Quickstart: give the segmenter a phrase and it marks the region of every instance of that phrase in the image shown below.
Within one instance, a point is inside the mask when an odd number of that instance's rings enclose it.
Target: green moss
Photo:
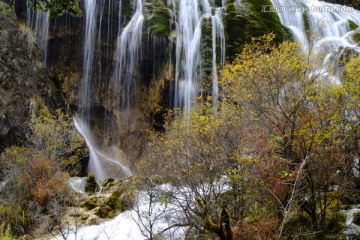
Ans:
[[[284,40],[292,40],[291,35],[289,30],[281,24],[279,17],[276,13],[268,12],[262,12],[262,5],[271,5],[270,0],[244,0],[240,9],[236,9],[235,4],[231,2],[226,5],[226,11],[224,15],[224,20],[226,35],[227,49],[227,55],[231,61],[237,53],[240,53],[244,43],[250,43],[252,37],[259,37],[265,34],[274,33],[276,36],[275,42],[280,42]]]
[[[305,30],[308,35],[310,32],[310,25],[308,17],[308,15],[305,11],[303,14],[303,15]]]
[[[135,198],[136,192],[131,182],[126,184],[119,186],[117,190],[109,197],[108,206],[114,210],[118,210],[121,212],[125,211],[132,208],[135,202]]]
[[[156,0],[156,1],[149,3],[145,6],[145,16],[144,27],[149,31],[151,35],[168,37],[170,33],[170,14],[167,8],[166,3],[160,0]]]
[[[351,234],[351,238],[349,239],[356,240],[360,240],[360,234]]]
[[[344,230],[345,226],[346,218],[346,214],[341,212],[337,212],[332,218],[329,222],[328,227],[329,231],[334,234],[339,233],[340,233]]]
[[[115,181],[113,178],[107,178],[109,179],[105,179],[102,183],[102,185],[105,191],[109,189],[110,187],[114,186],[116,182]]]
[[[354,22],[353,21],[348,19],[350,29],[353,30],[357,29],[358,27],[358,25]]]
[[[353,214],[353,223],[360,226],[360,212],[357,212]]]
[[[354,33],[356,34],[352,34],[354,35],[352,36],[354,41],[356,42],[360,42],[360,33]]]
[[[121,8],[122,14],[121,12],[122,20],[122,27],[126,26],[127,24],[130,20],[131,19],[134,12],[134,7],[131,0],[123,0],[122,3],[122,10]]]
[[[87,178],[86,186],[85,187],[85,191],[89,193],[97,193],[95,192],[99,191],[99,187],[96,181],[96,179],[95,174],[92,173],[91,172]]]

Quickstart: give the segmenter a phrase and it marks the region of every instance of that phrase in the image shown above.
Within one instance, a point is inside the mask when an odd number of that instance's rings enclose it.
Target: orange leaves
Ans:
[[[38,158],[40,159],[35,159],[30,161],[30,166],[33,171],[33,172],[36,177],[36,178],[43,179],[41,178],[46,178],[49,173],[50,175],[53,169],[52,163],[50,161],[43,158]]]
[[[68,178],[68,174],[63,172],[57,172],[49,179],[45,179],[37,181],[31,192],[32,194],[33,200],[40,203],[44,203],[44,201],[49,199],[55,196],[56,193],[62,190],[64,190],[62,189],[68,185],[66,185],[66,181]]]
[[[47,198],[49,195],[49,193],[43,184],[45,184],[44,183],[40,181],[38,182],[37,182],[35,187],[33,188],[31,192],[32,192],[32,196],[35,201],[41,203],[43,203],[46,197]]]

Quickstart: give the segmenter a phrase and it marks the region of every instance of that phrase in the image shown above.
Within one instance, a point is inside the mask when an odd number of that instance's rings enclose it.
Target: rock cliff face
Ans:
[[[4,4],[0,2],[0,104],[0,151],[7,145],[15,144],[20,142],[26,131],[26,123],[29,119],[32,108],[37,108],[43,105],[47,106],[49,109],[64,108],[64,102],[60,92],[56,90],[54,83],[48,78],[46,69],[42,62],[39,48],[37,46],[36,41],[32,33],[25,26],[18,23],[17,18],[14,13],[3,13]]]

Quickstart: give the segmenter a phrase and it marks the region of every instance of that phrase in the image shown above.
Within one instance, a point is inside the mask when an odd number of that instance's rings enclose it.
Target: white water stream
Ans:
[[[120,214],[113,219],[97,225],[86,226],[78,228],[72,227],[64,230],[69,232],[68,240],[74,240],[78,239],[85,240],[144,240],[150,237],[149,230],[150,228],[154,235],[161,233],[162,239],[184,239],[185,233],[185,227],[169,227],[180,218],[181,209],[178,205],[171,202],[165,204],[159,200],[159,195],[155,200],[152,193],[144,191],[138,194],[135,205],[133,210],[126,211]],[[162,185],[158,187],[161,190],[168,191],[173,188],[169,185]],[[57,235],[56,239],[61,239],[61,237]]]
[[[300,43],[303,51],[313,53],[322,56],[323,62],[319,63],[320,68],[324,69],[323,75],[330,76],[335,82],[340,83],[340,78],[342,74],[342,70],[338,65],[339,58],[346,47],[360,53],[360,49],[357,44],[353,39],[353,35],[358,32],[350,28],[349,20],[360,26],[360,11],[345,6],[327,3],[322,1],[314,0],[271,0],[274,5],[274,9],[278,14],[283,25],[289,28],[296,41]]]
[[[212,80],[212,92],[215,105],[216,104],[218,93],[217,75],[216,71],[218,66],[224,65],[225,51],[225,45],[224,28],[221,15],[222,13],[222,8],[215,8],[215,13],[212,15],[212,9],[208,0],[196,1],[198,0],[184,0],[180,1],[170,0],[167,5],[172,6],[172,11],[174,22],[176,26],[176,59],[175,82],[175,106],[184,107],[187,113],[190,111],[194,98],[199,95],[199,91],[202,87],[203,79],[202,65],[205,60],[202,55],[201,47],[202,35],[202,31],[205,21],[210,20],[212,25]],[[216,50],[219,48],[220,55]]]
[[[360,212],[360,209],[358,205],[354,205],[356,206],[352,206],[352,208],[348,210],[342,210],[346,215],[346,223],[345,221],[346,228],[344,232],[345,235],[349,235],[356,234],[360,233],[360,226],[356,225],[353,223],[354,213],[359,212]]]
[[[90,155],[90,159],[88,167],[88,173],[94,173],[97,179],[102,180],[110,177],[117,178],[120,176],[125,177],[131,176],[132,174],[131,170],[123,163],[123,159],[121,159],[121,156],[112,156],[106,153],[103,153],[97,146],[95,142],[92,137],[92,133],[85,122],[78,118],[74,118],[74,123],[76,128],[79,132],[84,138],[89,149]]]
[[[117,40],[115,56],[116,61],[115,66],[114,72],[115,84],[114,89],[118,88],[123,87],[124,89],[121,99],[121,107],[129,110],[131,105],[132,90],[136,88],[136,84],[139,79],[136,78],[139,64],[140,55],[141,51],[140,51],[142,40],[143,20],[144,22],[143,9],[143,5],[142,0],[136,0],[136,9],[134,14],[130,20],[127,24],[119,33]]]
[[[89,110],[90,112],[91,94],[92,72],[93,66],[94,52],[97,28],[96,19],[97,18],[96,13],[96,0],[85,0],[84,3],[85,27],[84,47],[83,56],[83,62],[81,83],[81,87],[79,90],[79,99],[80,107],[83,111],[87,111],[87,115]]]
[[[50,25],[49,12],[35,11],[29,7],[27,8],[26,23],[27,27],[31,28],[34,32],[37,42],[42,54],[42,58],[46,65],[48,52],[49,23]]]

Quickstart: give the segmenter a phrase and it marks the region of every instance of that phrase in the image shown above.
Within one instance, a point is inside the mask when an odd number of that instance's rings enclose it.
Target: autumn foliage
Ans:
[[[58,110],[54,116],[45,109],[38,113],[34,113],[29,124],[29,130],[26,141],[20,146],[9,147],[1,156],[1,169],[6,183],[0,194],[0,234],[6,234],[12,236],[18,236],[23,235],[29,232],[38,224],[44,220],[42,218],[47,215],[51,216],[55,209],[55,205],[58,210],[71,203],[72,194],[67,182],[69,178],[69,172],[73,172],[77,164],[82,153],[83,140],[76,132],[71,120],[65,115]]]
[[[341,233],[343,225],[340,210],[341,205],[355,201],[352,197],[357,190],[356,185],[358,177],[354,175],[354,160],[359,157],[359,131],[357,125],[359,121],[358,75],[359,59],[354,59],[348,63],[343,85],[335,83],[325,73],[327,66],[319,64],[317,57],[304,53],[299,53],[296,42],[284,42],[275,46],[273,42],[274,36],[270,34],[253,40],[233,62],[225,66],[221,73],[219,106],[216,108],[211,106],[212,97],[202,97],[195,99],[193,109],[184,113],[180,109],[169,113],[165,125],[166,133],[149,132],[150,142],[139,169],[143,176],[161,176],[173,185],[177,193],[186,196],[186,206],[182,205],[189,228],[206,238],[225,239],[215,231],[209,229],[208,218],[215,224],[221,220],[219,213],[223,208],[229,213],[233,239],[290,239],[298,237],[306,239],[321,239]],[[174,202],[179,201],[175,195],[168,193]],[[202,202],[200,209],[195,202]],[[189,197],[189,192],[195,195]]]

